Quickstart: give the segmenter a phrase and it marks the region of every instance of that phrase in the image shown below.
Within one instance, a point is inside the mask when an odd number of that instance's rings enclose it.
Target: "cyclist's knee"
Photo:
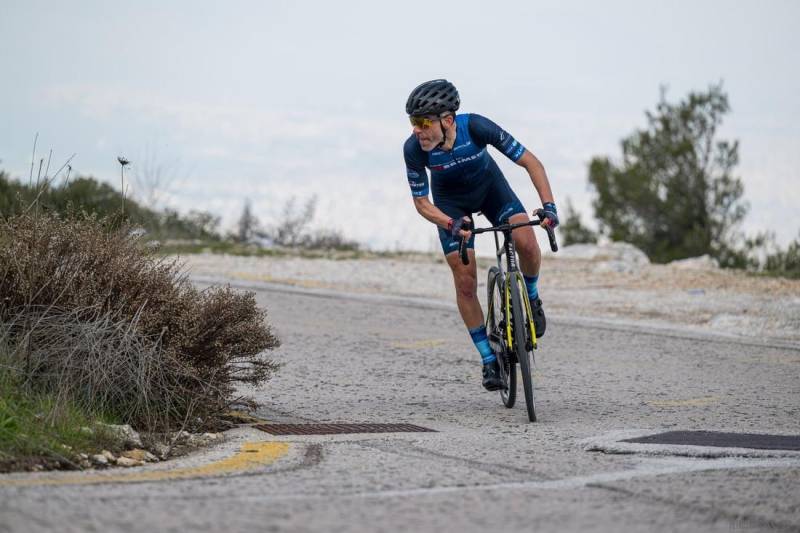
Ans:
[[[515,247],[519,255],[532,260],[536,260],[541,256],[541,252],[532,229],[533,228],[523,228],[529,230],[525,232],[520,232],[514,235],[514,241]]]
[[[477,277],[472,273],[468,271],[464,271],[460,272],[454,272],[454,277],[456,292],[459,297],[470,299],[477,297]]]
[[[520,239],[519,242],[515,242],[515,246],[517,251],[519,255],[523,256],[532,260],[536,260],[540,257],[541,253],[535,238],[531,238],[529,239]]]

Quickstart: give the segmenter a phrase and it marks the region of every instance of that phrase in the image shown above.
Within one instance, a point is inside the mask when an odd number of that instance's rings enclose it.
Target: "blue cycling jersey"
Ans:
[[[514,214],[525,213],[524,207],[512,190],[496,163],[487,152],[487,145],[492,145],[514,162],[524,155],[525,148],[510,135],[490,120],[477,114],[464,114],[455,116],[456,138],[453,148],[448,152],[437,148],[429,152],[424,152],[415,136],[411,135],[404,145],[404,152],[408,180],[413,197],[426,197],[432,191],[435,205],[450,218],[457,219],[481,211],[494,224],[505,222]],[[453,253],[458,247],[458,240],[442,228],[437,229],[444,254]],[[431,170],[431,188],[429,184],[426,167]],[[469,248],[474,246],[474,235],[468,243]]]
[[[413,133],[404,144],[404,153],[408,181],[413,196],[418,197],[427,196],[430,191],[426,167],[430,169],[434,198],[466,195],[488,186],[494,178],[504,178],[499,168],[487,151],[487,145],[491,145],[515,162],[523,155],[525,148],[509,134],[492,121],[478,114],[461,114],[455,116],[456,136],[453,148],[448,152],[437,148],[429,152],[424,152]]]

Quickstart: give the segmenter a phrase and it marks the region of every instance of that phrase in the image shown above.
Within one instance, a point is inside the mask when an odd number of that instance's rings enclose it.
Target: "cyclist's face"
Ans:
[[[424,151],[432,151],[443,139],[443,132],[442,125],[446,129],[452,121],[450,115],[441,119],[434,116],[428,116],[426,117],[413,117],[412,122],[413,132]]]

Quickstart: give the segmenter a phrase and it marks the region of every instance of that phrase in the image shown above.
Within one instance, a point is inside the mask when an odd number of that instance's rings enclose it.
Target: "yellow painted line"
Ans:
[[[439,339],[430,339],[426,340],[422,340],[408,343],[401,343],[397,342],[390,345],[394,348],[407,349],[416,349],[433,348],[441,345],[445,343],[445,340]]]
[[[258,281],[276,283],[302,287],[307,288],[333,288],[332,284],[314,280],[309,280],[290,278],[276,278],[269,275],[246,272],[233,272],[230,276],[236,279],[240,279],[250,281]]]
[[[231,457],[201,466],[181,468],[170,470],[144,471],[128,470],[123,472],[117,471],[113,473],[71,473],[67,474],[38,476],[32,478],[14,479],[0,479],[0,486],[35,486],[137,482],[195,478],[242,472],[269,465],[288,453],[289,444],[282,442],[247,442],[242,445],[240,451]]]
[[[715,396],[709,396],[707,397],[685,399],[665,400],[653,400],[645,402],[649,405],[657,407],[694,407],[710,405],[718,402],[719,398]]]

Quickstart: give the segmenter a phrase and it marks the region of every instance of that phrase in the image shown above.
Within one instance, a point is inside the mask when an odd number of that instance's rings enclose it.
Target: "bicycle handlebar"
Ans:
[[[558,252],[558,246],[553,228],[548,225],[541,226],[542,221],[544,220],[543,213],[543,209],[539,209],[534,213],[540,218],[531,220],[527,222],[514,224],[503,224],[496,226],[484,228],[477,228],[473,229],[473,225],[472,221],[465,227],[461,228],[472,232],[475,235],[482,233],[489,232],[498,232],[509,233],[514,229],[521,227],[539,225],[546,230],[550,245],[551,251]],[[467,252],[467,240],[462,238],[459,245],[459,253],[462,263],[465,265],[469,264],[469,260]]]

